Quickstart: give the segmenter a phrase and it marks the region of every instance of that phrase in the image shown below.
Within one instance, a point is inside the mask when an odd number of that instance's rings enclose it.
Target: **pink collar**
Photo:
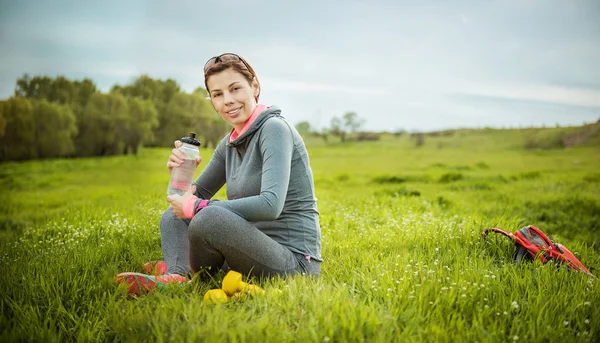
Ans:
[[[228,140],[228,143],[230,143],[246,132],[259,115],[261,113],[266,109],[268,108],[266,105],[262,104],[257,104],[257,105],[249,118],[242,129],[239,133],[233,129],[232,130],[230,134],[230,136]]]

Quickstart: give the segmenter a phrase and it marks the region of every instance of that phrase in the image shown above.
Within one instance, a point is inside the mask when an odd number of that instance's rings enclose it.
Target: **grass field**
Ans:
[[[501,227],[513,232],[527,224],[535,225],[569,248],[595,274],[600,275],[600,149],[597,144],[559,150],[525,150],[528,133],[520,130],[474,130],[457,132],[453,136],[427,137],[423,146],[417,148],[409,136],[385,136],[381,141],[325,145],[320,141],[307,140],[315,179],[322,229],[324,262],[320,279],[297,277],[254,281],[267,290],[266,296],[215,306],[202,305],[203,292],[220,285],[222,274],[210,282],[196,282],[129,301],[113,281],[113,275],[123,271],[142,271],[142,263],[161,258],[158,221],[166,206],[165,193],[168,176],[165,165],[169,149],[144,149],[140,155],[90,159],[41,161],[0,164],[0,290],[0,341],[114,341],[389,342],[393,341],[460,342],[600,342],[600,284],[590,277],[548,264],[512,264],[513,245],[499,234],[483,241],[478,234],[487,227]],[[212,151],[201,150],[205,165]]]

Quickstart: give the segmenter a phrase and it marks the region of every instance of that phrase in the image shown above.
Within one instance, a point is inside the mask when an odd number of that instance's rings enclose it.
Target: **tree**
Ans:
[[[172,146],[174,140],[178,139],[192,131],[197,133],[201,137],[205,137],[204,133],[210,129],[209,122],[210,112],[214,113],[208,102],[198,95],[183,93],[180,92],[175,94],[167,106],[165,112],[159,118],[160,127],[156,132],[156,143],[161,146]]]
[[[398,138],[407,132],[403,129],[398,129],[396,130],[395,130],[393,134],[394,136],[394,137]]]
[[[111,92],[121,94],[128,98],[135,97],[152,101],[157,112],[158,124],[154,129],[153,135],[154,137],[154,142],[147,142],[153,145],[164,146],[172,146],[173,138],[165,139],[168,134],[164,132],[171,120],[174,120],[167,111],[170,103],[175,96],[182,93],[179,85],[174,79],[160,80],[155,80],[147,75],[142,75],[135,79],[133,83],[125,86],[116,85],[112,87]]]
[[[0,105],[0,138],[4,136],[5,132],[6,124],[6,120],[4,117],[4,115],[1,106],[3,105]]]
[[[63,157],[71,155],[75,152],[73,139],[77,132],[76,119],[70,108],[66,105],[62,105],[51,103],[46,100],[33,101],[33,112],[35,124],[35,145],[37,153],[37,157],[42,158]]]
[[[131,152],[137,154],[139,147],[145,143],[153,142],[154,136],[153,130],[158,126],[158,115],[154,104],[149,100],[143,100],[139,98],[128,98],[128,106],[129,114],[127,118],[127,125],[125,125],[126,129],[122,130],[123,139],[125,144],[124,153]]]
[[[47,76],[37,76],[32,78],[27,74],[17,80],[17,84],[15,88],[15,96],[20,97],[31,99],[39,99],[37,100],[45,99],[50,100],[52,91],[53,80]]]
[[[90,98],[83,112],[82,118],[78,123],[79,134],[76,140],[76,148],[78,156],[95,156],[112,155],[123,152],[125,146],[124,137],[128,132],[130,123],[128,120],[128,108],[126,99],[121,94],[110,94],[94,93]]]
[[[341,118],[337,117],[333,117],[331,121],[330,133],[335,136],[340,137],[341,142],[345,142],[348,134],[354,133],[363,125],[363,120],[357,116],[356,112],[346,112]]]
[[[320,132],[315,130],[312,133],[313,136],[323,139],[323,140],[325,144],[328,144],[328,137],[330,133],[330,132],[327,128],[323,128]]]
[[[219,143],[231,128],[228,123],[223,120],[216,114],[213,116],[208,118],[204,118],[205,128],[201,136],[205,139],[204,146],[216,148]]]
[[[351,134],[356,132],[363,124],[363,119],[359,118],[355,112],[346,112],[343,117],[343,121],[344,131]]]
[[[0,138],[0,160],[4,161],[9,160],[22,160],[36,157],[35,140],[35,125],[33,113],[33,108],[29,100],[22,97],[14,97],[0,102],[0,116],[5,122],[5,128],[4,133]]]
[[[73,98],[71,104],[74,108],[78,108],[83,109],[86,105],[92,95],[97,92],[97,87],[91,79],[85,78],[81,81],[75,81],[74,83],[76,91],[76,95]]]
[[[302,136],[307,135],[311,133],[311,128],[310,123],[306,121],[303,121],[296,124],[295,127],[297,130]]]
[[[335,136],[340,137],[341,142],[345,142],[346,133],[343,128],[342,120],[338,117],[334,116],[331,120],[330,124],[331,126],[329,131],[330,133],[331,134]]]
[[[200,96],[204,98],[208,98],[209,96],[208,92],[205,88],[201,87],[197,87],[193,92],[192,94],[195,94]]]
[[[75,100],[76,96],[76,91],[75,84],[71,81],[62,76],[59,76],[52,80],[51,88],[49,92],[49,98],[46,100],[60,104],[71,104]]]

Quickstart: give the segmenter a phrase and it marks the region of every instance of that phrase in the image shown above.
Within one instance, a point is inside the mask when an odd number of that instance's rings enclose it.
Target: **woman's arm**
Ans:
[[[207,165],[197,179],[193,182],[193,186],[197,186],[194,195],[201,199],[211,199],[214,195],[217,192],[222,188],[226,181],[225,166],[225,151],[227,139],[227,135],[219,144],[215,150],[212,157]]]
[[[261,191],[259,195],[225,201],[211,202],[208,206],[218,206],[223,207],[235,213],[249,221],[268,221],[277,219],[282,211],[286,198],[291,170],[291,163],[294,145],[292,132],[288,123],[276,117],[265,122],[259,137],[259,145],[262,157]]]

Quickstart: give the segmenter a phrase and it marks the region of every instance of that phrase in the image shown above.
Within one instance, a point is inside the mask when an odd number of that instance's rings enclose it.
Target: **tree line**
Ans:
[[[356,112],[346,112],[341,117],[335,116],[330,119],[330,126],[319,129],[315,128],[307,121],[303,121],[296,124],[295,126],[301,135],[310,135],[321,138],[325,143],[329,143],[329,136],[337,137],[342,144],[348,140],[356,140],[360,141],[365,140],[379,140],[379,133],[363,132],[358,131],[366,121],[358,116]]]
[[[191,131],[196,132],[204,146],[216,146],[228,130],[228,126],[213,109],[205,89],[199,87],[191,93],[185,93],[174,79],[158,80],[142,74],[127,85],[114,85],[108,93],[101,92],[93,81],[87,78],[80,80],[71,80],[64,77],[30,76],[26,74],[16,81],[14,97],[0,101],[0,161],[66,157],[101,156],[124,154],[136,154],[141,146],[172,146],[174,140],[186,135]]]

